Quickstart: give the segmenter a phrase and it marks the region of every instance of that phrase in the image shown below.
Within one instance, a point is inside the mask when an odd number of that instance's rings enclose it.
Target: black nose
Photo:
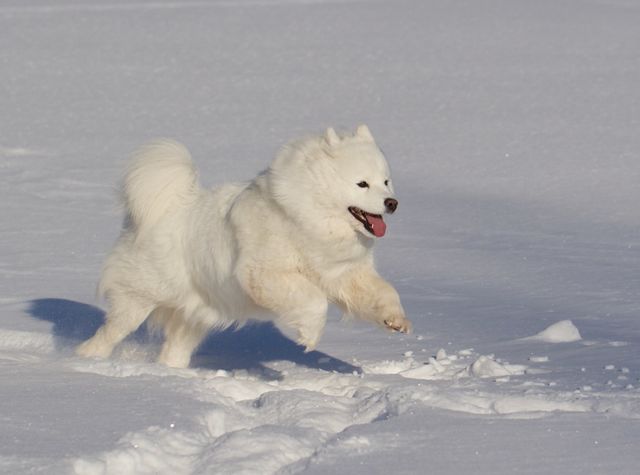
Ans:
[[[398,205],[398,201],[395,199],[391,198],[387,198],[384,202],[387,212],[392,213],[396,211]]]

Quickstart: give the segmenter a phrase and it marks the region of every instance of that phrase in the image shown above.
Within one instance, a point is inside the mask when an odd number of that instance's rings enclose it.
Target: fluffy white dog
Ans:
[[[188,151],[181,144],[166,140],[149,144],[134,155],[124,181],[123,193],[127,214],[124,229],[104,268],[98,290],[111,304],[103,326],[76,350],[82,356],[108,357],[115,346],[147,320],[163,329],[166,338],[158,361],[173,367],[187,367],[192,354],[209,331],[244,323],[250,318],[273,319],[297,331],[298,341],[308,352],[316,346],[325,326],[328,303],[333,302],[349,313],[399,332],[409,332],[411,327],[394,288],[375,272],[372,251],[375,238],[385,235],[386,226],[382,215],[397,210],[388,165],[367,127],[362,124],[354,135],[340,136],[330,127],[323,136],[301,139],[284,146],[267,171],[249,183],[228,184],[213,190],[201,189]]]

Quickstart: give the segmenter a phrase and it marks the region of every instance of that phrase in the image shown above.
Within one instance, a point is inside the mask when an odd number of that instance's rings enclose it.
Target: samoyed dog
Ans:
[[[270,319],[295,331],[297,342],[309,351],[316,347],[325,326],[328,303],[334,303],[350,314],[397,332],[409,332],[411,328],[395,289],[375,271],[372,250],[376,239],[385,235],[384,213],[393,213],[397,209],[388,165],[367,127],[361,124],[354,134],[340,135],[330,128],[323,135],[294,141],[283,148],[267,170],[249,183],[228,184],[212,190],[201,188],[188,150],[176,141],[163,140],[149,144],[134,154],[124,180],[123,197],[127,212],[123,232],[105,263],[98,290],[110,303],[105,322],[95,335],[77,348],[77,354],[89,357],[108,357],[116,345],[149,318],[151,325],[162,329],[165,339],[158,361],[172,367],[188,367],[192,354],[209,331],[243,324],[249,319]]]

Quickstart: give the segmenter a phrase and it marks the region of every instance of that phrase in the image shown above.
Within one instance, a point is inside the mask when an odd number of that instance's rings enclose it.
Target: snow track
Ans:
[[[155,427],[126,436],[118,443],[118,447],[93,459],[75,461],[74,468],[79,473],[206,473],[206,467],[211,467],[211,473],[274,473],[289,465],[309,457],[339,433],[354,425],[370,423],[395,413],[395,405],[377,385],[364,384],[361,376],[302,371],[288,366],[288,374],[282,380],[267,382],[249,376],[199,371],[195,378],[182,381],[174,389],[205,401],[216,408],[196,418],[194,426],[189,432]],[[114,364],[108,364],[97,370],[102,374],[110,372],[121,376],[128,374]],[[189,376],[190,372],[180,372],[179,377]],[[158,368],[149,368],[152,373]],[[174,370],[165,370],[171,375]]]
[[[129,343],[118,359],[86,360],[60,354],[49,335],[3,330],[0,334],[0,364],[45,365],[65,374],[72,394],[76,385],[82,388],[82,374],[93,374],[112,381],[135,379],[167,399],[193,408],[189,416],[168,415],[163,422],[120,435],[112,447],[107,450],[70,459],[61,464],[81,475],[116,474],[214,474],[296,473],[340,440],[360,451],[372,449],[367,438],[348,438],[349,431],[387,422],[415,410],[445,410],[475,416],[523,420],[544,418],[556,414],[604,413],[627,419],[640,419],[640,394],[630,390],[622,397],[603,391],[567,391],[555,389],[544,371],[536,371],[524,364],[510,364],[468,349],[458,351],[449,355],[442,349],[421,361],[410,350],[397,360],[359,362],[362,372],[343,373],[304,368],[290,362],[275,362],[270,365],[273,377],[255,376],[247,372],[199,369],[172,369],[147,361],[156,350],[153,344]],[[125,404],[121,409],[125,418],[128,410]]]
[[[523,390],[520,383],[508,389],[496,382],[484,384],[471,380],[455,383],[451,380],[428,384],[407,384],[398,380],[384,381],[366,373],[360,376],[331,374],[307,371],[299,372],[290,367],[290,374],[281,381],[270,383],[232,374],[204,375],[184,381],[177,389],[203,399],[214,408],[197,417],[189,431],[172,427],[151,427],[142,431],[125,435],[112,450],[90,457],[76,460],[73,466],[77,474],[155,473],[164,474],[215,473],[220,474],[278,473],[303,466],[315,455],[334,443],[351,428],[386,421],[417,407],[448,410],[467,414],[524,419],[544,417],[563,412],[572,413],[605,412],[632,418],[640,418],[640,396],[632,396],[626,405],[618,400],[612,403],[605,402],[602,394],[578,395],[572,392],[558,392]],[[358,445],[358,439],[347,442]]]

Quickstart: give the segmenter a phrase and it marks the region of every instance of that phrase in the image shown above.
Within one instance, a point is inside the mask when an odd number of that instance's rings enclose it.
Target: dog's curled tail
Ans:
[[[122,192],[125,205],[127,209],[127,216],[128,224],[134,227],[137,235],[152,227],[168,212],[182,206],[187,205],[193,201],[197,195],[199,187],[197,175],[189,151],[181,143],[168,139],[161,139],[150,143],[142,147],[132,155],[124,180]]]

